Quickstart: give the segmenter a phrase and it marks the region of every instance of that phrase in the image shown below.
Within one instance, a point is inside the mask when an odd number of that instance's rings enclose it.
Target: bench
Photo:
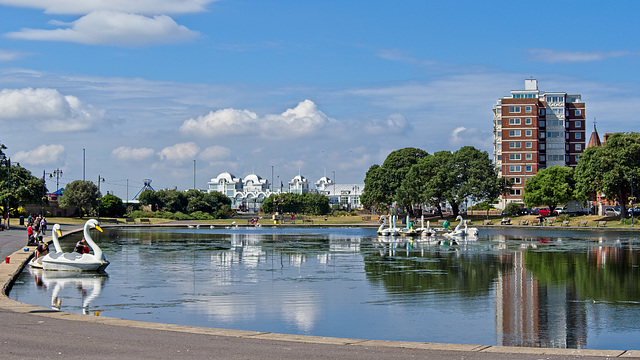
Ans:
[[[524,225],[525,226],[529,224],[528,220],[524,219],[525,220],[520,220],[520,225]]]
[[[139,219],[139,221],[142,225],[142,223],[150,224],[150,220],[147,218],[143,218]]]
[[[510,219],[505,219],[507,220],[501,220],[501,225],[510,225],[511,223],[510,224]]]
[[[492,220],[484,220],[483,223],[483,225],[492,225]]]
[[[600,227],[599,226],[605,227],[607,222],[606,220],[601,220],[603,221],[598,221],[598,224],[597,222],[596,227]]]
[[[545,225],[548,226],[553,226],[554,220],[552,219],[548,219],[545,221]]]
[[[589,221],[579,221],[578,226],[581,226],[586,227],[588,222]]]
[[[531,225],[535,225],[537,226],[541,225],[541,220],[539,219],[535,219],[531,224]]]
[[[365,221],[369,221],[371,220],[371,216],[362,216],[362,220]]]
[[[562,222],[561,226],[568,226],[570,225],[570,221],[566,220]]]
[[[310,223],[313,224],[314,222],[314,220],[312,219],[302,219],[302,221],[303,225],[306,221],[306,223]]]
[[[125,221],[125,223],[129,224],[130,223],[135,223],[135,220],[130,218],[126,218]]]

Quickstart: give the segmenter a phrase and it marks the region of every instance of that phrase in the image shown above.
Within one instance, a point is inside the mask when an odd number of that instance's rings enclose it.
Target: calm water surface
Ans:
[[[9,295],[15,300],[67,311],[146,321],[209,327],[350,338],[498,345],[604,349],[640,349],[640,272],[640,240],[631,232],[614,233],[531,229],[482,229],[477,241],[400,241],[378,238],[374,229],[346,228],[276,228],[220,229],[110,229],[93,235],[111,262],[104,275],[25,270]],[[66,251],[70,251],[78,238],[71,237],[62,241]]]

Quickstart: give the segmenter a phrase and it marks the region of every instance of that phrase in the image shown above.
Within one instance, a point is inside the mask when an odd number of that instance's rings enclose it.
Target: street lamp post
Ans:
[[[10,226],[10,213],[9,211],[11,190],[10,177],[10,172],[11,162],[10,158],[5,158],[4,160],[0,159],[3,162],[7,169],[7,186],[8,190],[9,190],[7,195],[5,211],[6,215],[6,222],[7,230],[9,230]]]
[[[105,182],[105,179],[103,178],[99,175],[98,178],[98,184],[99,196],[98,200],[99,200],[97,212],[98,221],[100,221],[100,212],[101,200],[102,196],[100,190],[100,188],[101,182]]]
[[[42,177],[43,183],[42,191],[41,208],[41,216],[45,217],[44,216],[44,201],[46,198],[45,187],[46,189],[45,183],[46,185],[46,180],[45,176],[48,174],[51,178],[53,175],[52,173],[46,173],[46,170],[43,170],[43,179]]]

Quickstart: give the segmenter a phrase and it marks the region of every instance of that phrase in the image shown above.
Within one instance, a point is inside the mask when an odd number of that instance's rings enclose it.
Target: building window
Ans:
[[[540,161],[546,161],[546,159],[545,155],[540,155],[539,157]]]
[[[582,148],[581,144],[575,144],[575,151],[581,151],[582,149]]]
[[[541,150],[545,150],[546,148],[546,144],[539,144],[539,149]]]
[[[517,165],[513,165],[509,166],[509,172],[513,173],[520,172],[521,172],[521,166]]]
[[[539,115],[545,115],[545,110],[546,109],[543,108],[539,109]]]
[[[509,133],[509,137],[520,137],[521,135],[521,131],[519,130],[510,130]]]
[[[519,189],[510,189],[510,195],[515,196],[520,196],[521,194],[521,190]]]
[[[545,137],[545,132],[540,132],[539,134],[539,138],[542,139],[546,138]]]
[[[574,111],[574,115],[577,116],[581,116],[581,110],[577,109]]]
[[[502,159],[502,155],[497,155],[497,161],[501,161]]]
[[[553,131],[549,131],[546,133],[546,137],[549,138],[558,138],[563,136],[563,132]]]
[[[525,171],[528,172],[532,172],[532,166],[528,165],[526,166],[525,167]]]
[[[513,118],[509,119],[509,125],[521,125],[521,119],[519,118]]]
[[[532,160],[532,154],[525,154],[525,160]]]
[[[510,178],[513,182],[515,184],[521,184],[521,178],[517,177],[513,177],[515,178]]]
[[[545,127],[546,125],[546,121],[542,120],[540,121],[539,122],[539,126],[541,127]]]
[[[525,118],[525,124],[527,125],[531,125],[532,123],[532,118]]]
[[[525,142],[525,147],[528,148],[532,148],[532,142]]]
[[[521,107],[519,106],[510,106],[509,109],[509,113],[520,113],[521,111]]]
[[[527,113],[531,113],[532,111],[532,107],[530,106],[526,106],[525,108],[525,112]]]
[[[527,137],[531,137],[532,135],[532,130],[525,130],[525,136]]]
[[[576,140],[580,140],[582,137],[581,138],[581,133],[575,133],[575,138]]]
[[[581,121],[575,121],[575,126],[576,128],[580,128],[581,126]]]
[[[509,154],[509,160],[521,160],[521,154]]]
[[[509,148],[513,149],[518,148],[518,149],[521,148],[521,143],[519,142],[509,142]]]

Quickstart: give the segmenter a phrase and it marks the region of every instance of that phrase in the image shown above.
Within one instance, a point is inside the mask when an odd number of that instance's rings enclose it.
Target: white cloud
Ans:
[[[531,60],[534,61],[549,63],[567,63],[590,62],[597,61],[624,56],[631,53],[627,51],[611,51],[607,52],[597,51],[588,52],[574,51],[576,52],[548,49],[532,49],[528,51],[532,56]]]
[[[224,159],[230,156],[232,152],[229,148],[222,146],[217,145],[206,148],[200,155],[200,158],[204,160],[219,160]]]
[[[112,151],[111,155],[116,159],[123,161],[139,161],[144,160],[154,155],[154,150],[150,148],[133,148],[125,146],[120,146]]]
[[[13,161],[22,163],[26,165],[41,165],[55,163],[59,163],[63,157],[65,152],[65,147],[62,145],[56,144],[54,145],[42,145],[29,151],[19,151],[12,156]]]
[[[5,62],[7,62],[17,60],[27,55],[28,54],[20,51],[1,49],[0,50],[0,63]]]
[[[0,120],[26,122],[33,122],[41,130],[53,132],[62,132],[86,130],[92,128],[95,123],[103,119],[105,112],[90,105],[85,105],[75,96],[60,94],[57,90],[44,88],[36,89],[26,88],[24,89],[4,89],[0,91]]]
[[[192,160],[196,155],[200,149],[196,144],[192,142],[186,143],[179,143],[165,148],[158,153],[161,160],[165,160],[174,162],[178,163],[187,160]]]
[[[179,129],[185,135],[213,137],[235,134],[253,135],[272,138],[298,137],[310,134],[324,127],[330,120],[324,113],[319,110],[313,101],[307,100],[300,102],[294,109],[289,109],[280,114],[270,114],[261,118],[255,113],[248,110],[225,109],[216,111],[200,117],[186,120]]]
[[[17,39],[71,42],[94,45],[114,45],[135,46],[160,43],[175,43],[190,40],[196,37],[198,33],[178,24],[171,18],[165,15],[158,15],[151,17],[136,14],[107,11],[94,11],[71,23],[68,28],[60,28],[52,30],[26,29],[6,34],[8,37]],[[57,21],[56,25],[63,25]]]
[[[399,134],[405,131],[410,128],[409,124],[406,119],[402,114],[391,114],[384,120],[374,120],[369,123],[365,125],[365,129],[368,133],[373,134]]]
[[[0,4],[17,7],[22,7],[39,9],[43,10],[47,13],[58,14],[85,14],[96,11],[103,10],[144,14],[174,14],[200,12],[206,11],[206,5],[217,0],[138,0],[134,1],[128,0],[0,0]]]
[[[477,147],[481,149],[486,149],[492,147],[492,134],[485,130],[473,128],[468,128],[461,126],[454,129],[451,133],[450,140],[450,144],[455,147],[467,146],[468,145]]]

